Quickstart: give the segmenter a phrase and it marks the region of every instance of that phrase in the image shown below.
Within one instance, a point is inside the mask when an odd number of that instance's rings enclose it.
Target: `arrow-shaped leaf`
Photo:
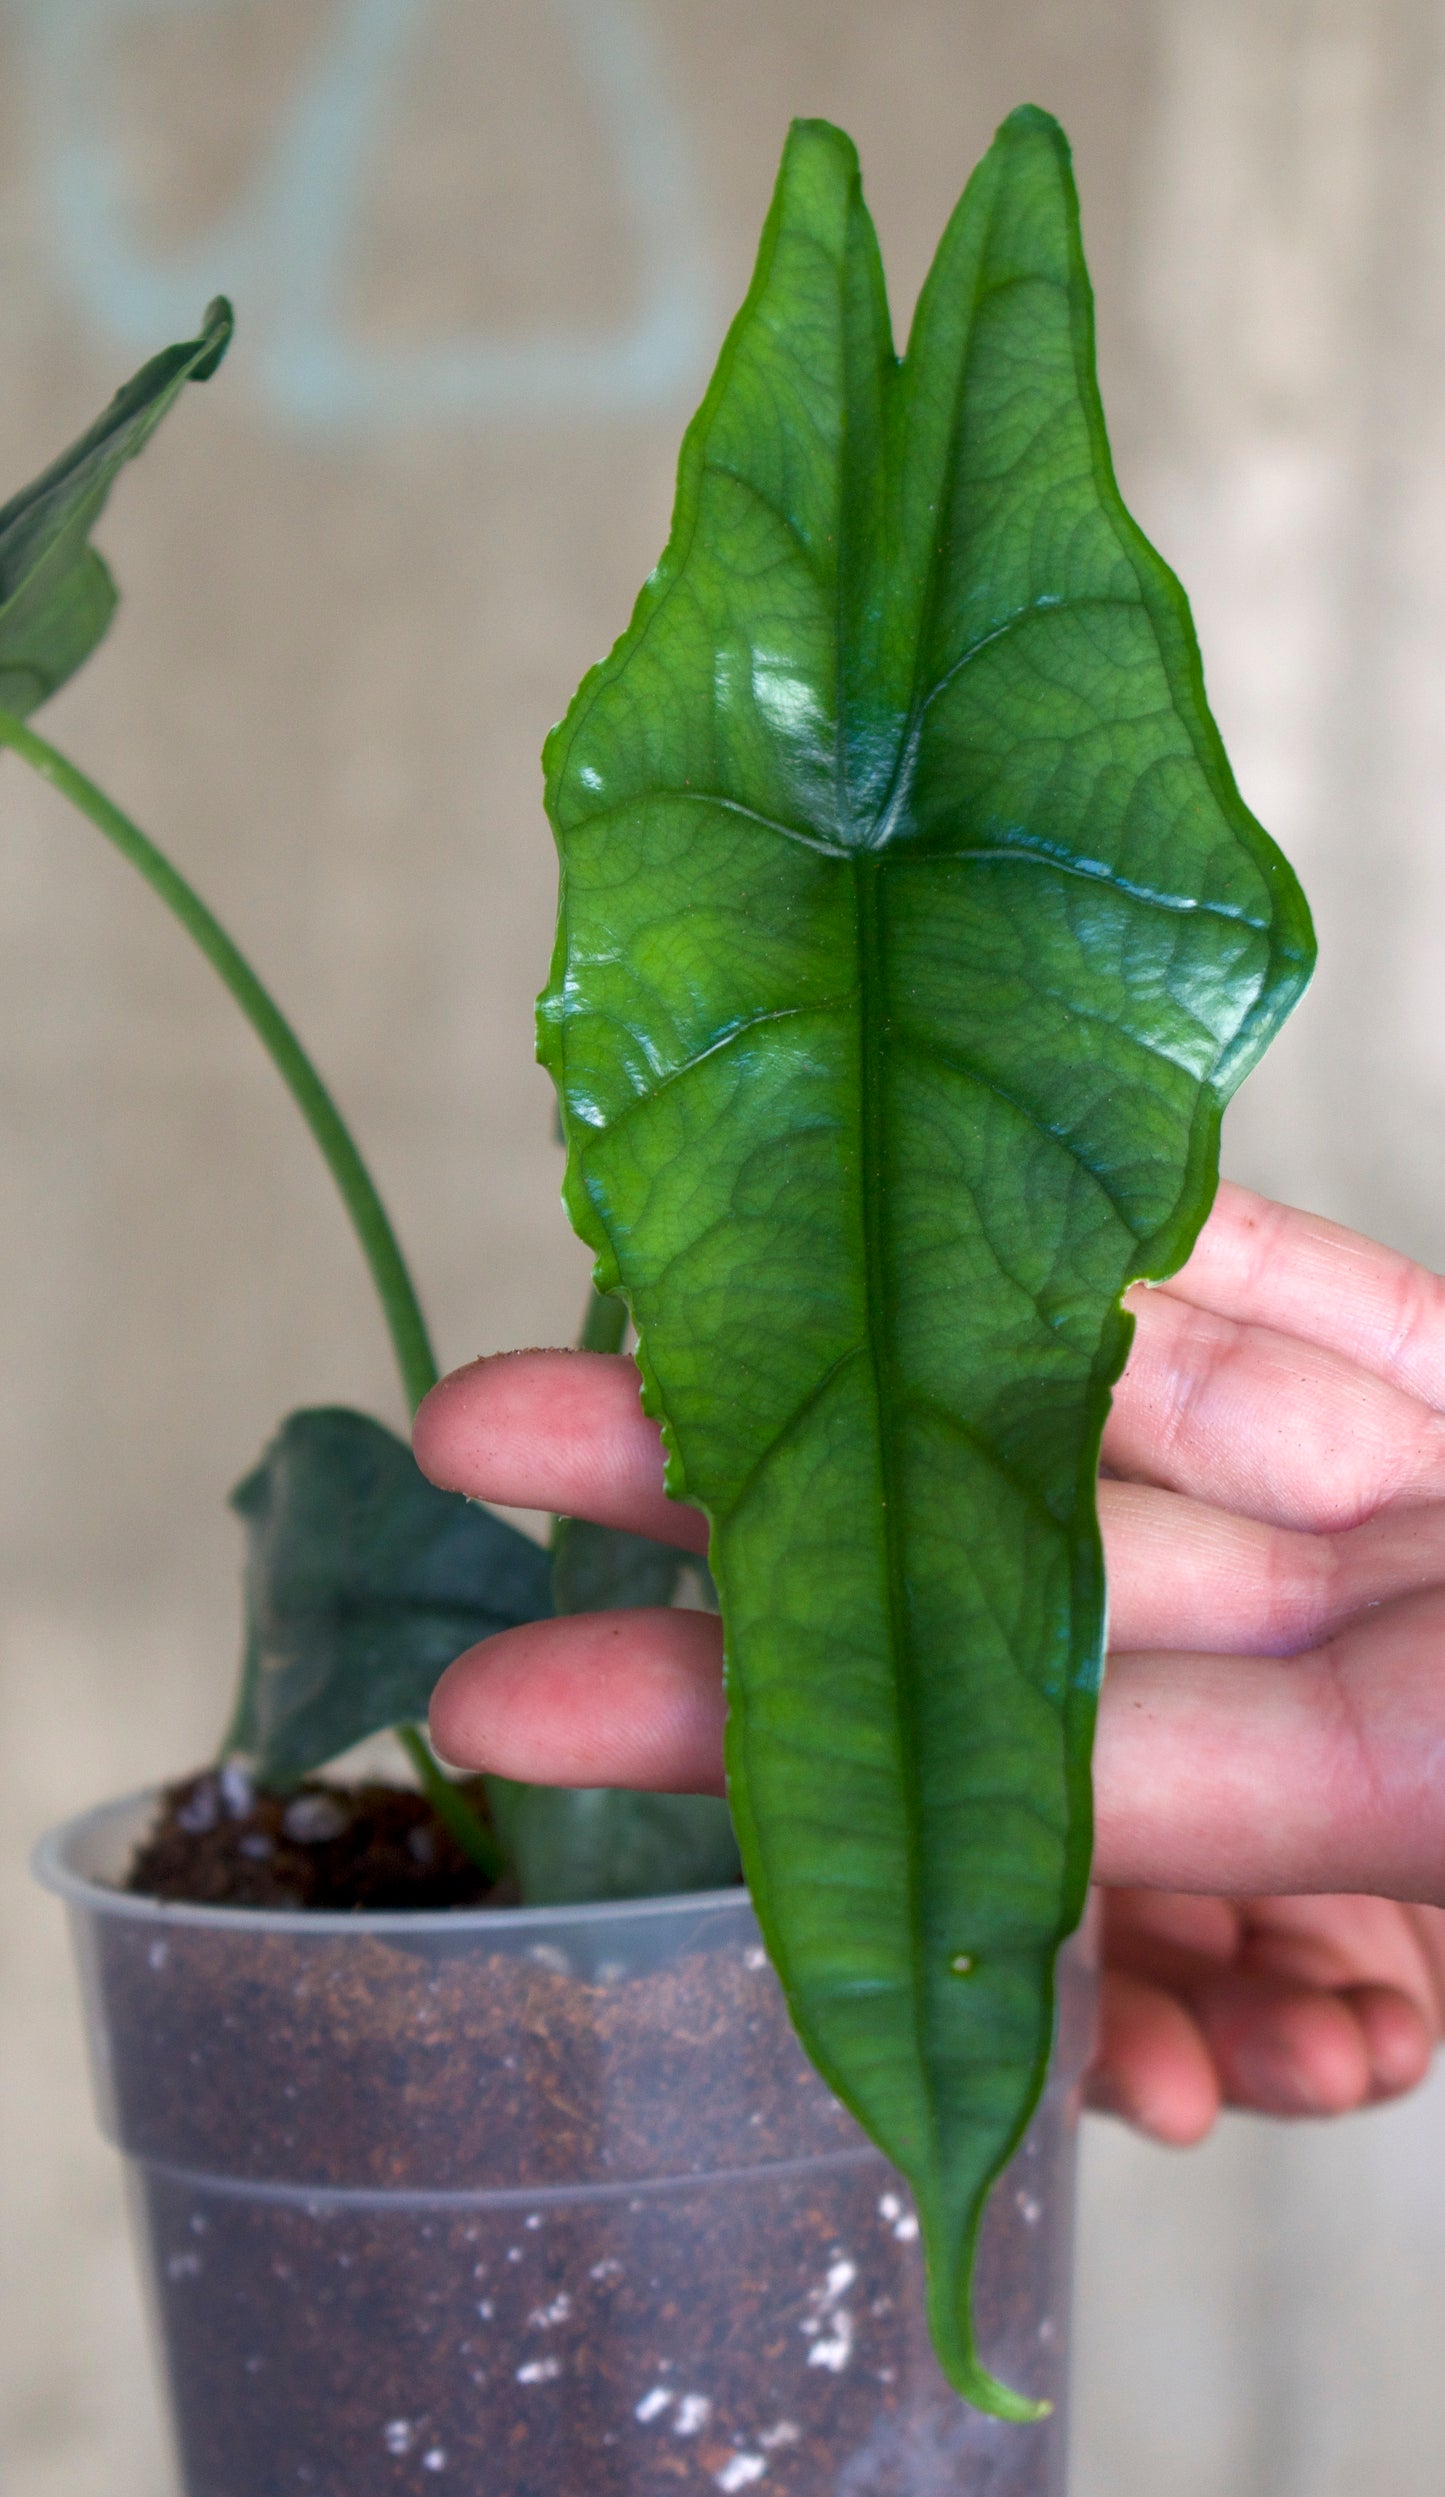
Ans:
[[[238,1704],[226,1745],[265,1783],[285,1787],[385,1726],[425,1717],[433,1687],[460,1650],[504,1628],[551,1613],[550,1564],[547,1553],[493,1513],[425,1480],[405,1442],[369,1417],[342,1407],[294,1412],[231,1499],[247,1525],[246,1639]]]
[[[1105,1610],[1093,1487],[1103,1418],[1131,1336],[1120,1291],[1181,1262],[1213,1196],[1221,1106],[1301,990],[1313,957],[1308,917],[1290,870],[1240,801],[1208,710],[1184,594],[1125,512],[1113,478],[1094,376],[1091,307],[1065,141],[1049,117],[1027,108],[1005,124],[945,233],[902,364],[893,357],[879,256],[847,139],[821,123],[793,130],[751,289],[683,450],[672,538],[620,644],[584,684],[546,759],[564,886],[541,1042],[564,1103],[571,1216],[632,1308],[650,1407],[664,1422],[672,1489],[707,1509],[727,1632],[731,1800],[758,1909],[802,2037],[821,2068],[913,2183],[924,2228],[936,2346],[961,2392],[1015,2416],[1030,2406],[986,2375],[973,2345],[967,2288],[981,2203],[1035,2104],[1051,2043],[1053,1956],[1081,1911],[1091,1849],[1089,1759]]]
[[[118,392],[95,423],[41,475],[0,509],[0,706],[23,718],[61,687],[101,640],[114,612],[117,594],[107,566],[87,541],[120,468],[141,450],[188,380],[209,379],[226,351],[233,327],[230,306],[220,297],[207,308],[200,336],[157,354]]]

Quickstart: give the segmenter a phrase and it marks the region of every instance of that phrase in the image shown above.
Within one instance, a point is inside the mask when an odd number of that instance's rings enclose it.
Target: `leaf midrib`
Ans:
[[[882,907],[882,854],[855,852],[852,862],[857,940],[859,1012],[860,1200],[867,1354],[874,1398],[886,1598],[900,1760],[908,1805],[905,1815],[906,1921],[913,1982],[907,1995],[919,2068],[929,2070],[922,1852],[920,1830],[920,1743],[911,1647],[907,1634],[907,1597],[899,1530],[901,1507],[890,1414],[900,1406],[889,1312],[892,1307],[886,1213],[887,1112],[883,1094],[888,1002]],[[924,2116],[934,2159],[937,2151],[935,2112],[930,2091],[924,2097]]]

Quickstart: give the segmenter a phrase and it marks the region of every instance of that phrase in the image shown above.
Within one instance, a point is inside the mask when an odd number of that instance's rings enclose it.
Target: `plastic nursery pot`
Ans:
[[[188,2497],[368,2497],[454,2488],[459,2497],[623,2497],[761,2488],[765,2497],[1056,2497],[1064,2489],[1066,2350],[1078,2085],[1092,2033],[1094,1979],[1083,1948],[1066,1954],[1054,2076],[1033,2127],[989,2207],[976,2292],[985,2357],[1004,2379],[1055,2402],[1048,2420],[1020,2428],[974,2414],[944,2384],[927,2341],[916,2225],[903,2187],[802,2057],[741,1890],[569,1909],[313,1915],[164,1905],[111,1888],[149,1811],[145,1799],[85,1815],[42,1843],[36,1869],[67,1902],[78,1947],[101,2122],[126,2159]]]

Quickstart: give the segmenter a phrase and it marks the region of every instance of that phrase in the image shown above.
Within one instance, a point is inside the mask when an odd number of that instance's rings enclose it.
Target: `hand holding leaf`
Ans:
[[[1187,1266],[1166,1287],[1138,1295],[1138,1330],[1104,1442],[1112,1476],[1100,1490],[1113,1622],[1095,1756],[1099,1874],[1105,1890],[1103,2017],[1090,2097],[1170,2143],[1199,2139],[1224,2102],[1277,2116],[1330,2114],[1388,2097],[1420,2080],[1445,2024],[1445,1865],[1432,1763],[1445,1745],[1445,1697],[1438,1662],[1445,1608],[1445,1297],[1440,1279],[1352,1234],[1225,1186]],[[433,1721],[448,1757],[515,1775],[722,1785],[721,1638],[695,1615],[635,1613],[620,1641],[596,1618],[506,1634],[451,1669],[437,1697]],[[441,1384],[418,1416],[418,1450],[439,1481],[511,1504],[590,1504],[611,1521],[658,1530],[665,1517],[659,1432],[642,1414],[629,1366],[530,1353],[478,1363]],[[682,1549],[696,1549],[705,1521],[675,1504],[671,1529]]]

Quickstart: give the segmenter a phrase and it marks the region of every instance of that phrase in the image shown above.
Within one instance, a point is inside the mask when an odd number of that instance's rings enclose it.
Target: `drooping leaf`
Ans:
[[[880,261],[848,140],[816,122],[792,131],[752,286],[683,450],[671,540],[617,649],[587,678],[546,756],[563,873],[558,945],[540,1035],[564,1105],[571,1217],[632,1309],[649,1407],[664,1423],[671,1489],[707,1510],[727,1635],[730,1797],[763,1927],[808,2051],[913,2184],[924,2229],[935,2343],[957,2388],[1016,2417],[1030,2406],[986,2375],[972,2339],[968,2285],[981,2204],[1034,2106],[1051,2046],[1054,1954],[1081,1911],[1091,1850],[1089,1760],[1105,1613],[1094,1487],[1101,1427],[1131,1336],[1120,1292],[1181,1263],[1213,1197],[1220,1109],[1306,982],[1313,940],[1295,879],[1239,798],[1207,707],[1184,593],[1122,507],[1093,374],[1092,309],[1064,138],[1049,117],[1027,108],[1006,122],[947,228],[901,364],[893,354]]]
[[[206,310],[200,336],[157,354],[118,392],[94,424],[41,475],[0,509],[0,707],[25,717],[64,684],[104,636],[118,595],[106,565],[88,541],[120,467],[140,451],[189,380],[204,381],[215,371],[225,353],[233,327],[230,306],[219,297]]]
[[[246,1630],[240,1693],[226,1747],[268,1785],[287,1786],[378,1730],[425,1716],[435,1682],[461,1649],[501,1629],[546,1616],[552,1610],[547,1552],[492,1513],[426,1481],[403,1440],[369,1417],[340,1407],[294,1412],[232,1498],[247,1527]]]

